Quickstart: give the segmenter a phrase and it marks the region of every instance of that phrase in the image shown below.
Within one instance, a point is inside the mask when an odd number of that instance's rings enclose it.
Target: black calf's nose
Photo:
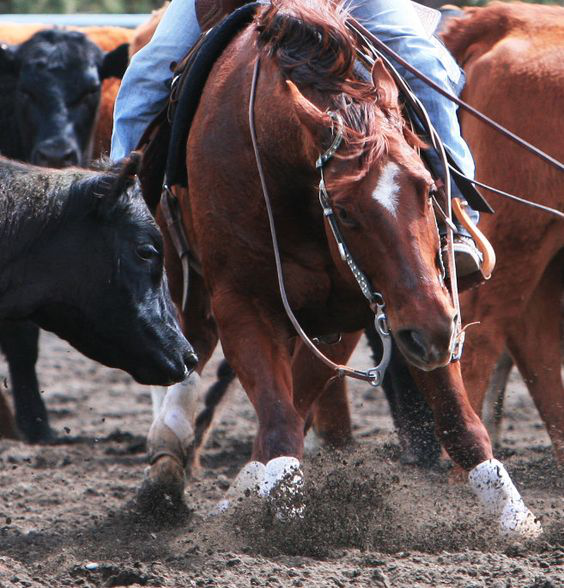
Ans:
[[[47,167],[62,168],[68,167],[79,164],[79,155],[76,149],[69,147],[70,148],[60,150],[50,149],[37,149],[34,164]]]

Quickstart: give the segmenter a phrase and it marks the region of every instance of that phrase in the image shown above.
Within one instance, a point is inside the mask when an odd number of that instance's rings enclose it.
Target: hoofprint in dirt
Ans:
[[[481,520],[475,499],[467,487],[447,485],[447,472],[426,472],[399,464],[399,452],[382,392],[353,382],[351,388],[357,447],[345,453],[312,455],[304,460],[307,506],[304,517],[282,522],[271,514],[267,503],[250,501],[221,517],[207,517],[238,471],[249,458],[255,429],[254,414],[241,388],[235,389],[214,429],[202,458],[203,468],[198,479],[191,482],[186,497],[190,509],[179,513],[165,508],[151,516],[140,514],[134,500],[145,469],[144,437],[151,423],[150,393],[123,373],[104,368],[80,356],[54,336],[43,334],[39,372],[52,423],[60,438],[59,445],[33,446],[0,440],[0,586],[277,586],[474,586],[549,588],[564,585],[564,477],[554,464],[547,435],[518,376],[511,377],[502,442],[504,462],[533,512],[541,518],[545,531],[543,538],[528,544],[505,544]],[[362,344],[353,358],[354,366],[369,365],[369,352]],[[208,367],[205,382],[211,383],[221,356],[218,352]],[[0,384],[7,378],[7,365],[0,363]]]

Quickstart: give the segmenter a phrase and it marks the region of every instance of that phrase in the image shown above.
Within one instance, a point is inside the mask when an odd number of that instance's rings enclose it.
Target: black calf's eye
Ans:
[[[144,260],[149,260],[154,259],[161,256],[159,252],[153,245],[149,244],[145,244],[137,247],[136,252],[139,257]]]

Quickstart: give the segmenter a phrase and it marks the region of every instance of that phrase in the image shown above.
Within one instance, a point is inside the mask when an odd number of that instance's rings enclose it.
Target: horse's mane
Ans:
[[[259,47],[274,59],[284,77],[300,87],[308,87],[321,92],[330,99],[330,110],[340,112],[345,124],[345,138],[349,145],[357,146],[350,157],[363,156],[362,169],[354,176],[343,178],[343,182],[358,180],[366,174],[373,162],[389,149],[389,135],[397,132],[402,120],[398,101],[379,94],[371,79],[363,81],[355,71],[357,45],[353,36],[346,25],[348,10],[340,3],[329,0],[272,0],[271,5],[259,14],[256,21]],[[320,118],[319,125],[327,125],[326,118]],[[411,141],[415,144],[415,139],[410,136]]]
[[[528,4],[521,2],[510,3],[502,2],[495,2],[485,7],[473,7],[464,9],[464,16],[455,18],[448,22],[445,32],[441,35],[443,40],[458,62],[462,64],[466,61],[466,54],[478,43],[482,43],[484,52],[495,43],[502,39],[511,32],[524,32],[529,38],[534,38],[540,35],[541,38],[553,29],[559,29],[560,36],[564,28],[564,8],[557,6]]]

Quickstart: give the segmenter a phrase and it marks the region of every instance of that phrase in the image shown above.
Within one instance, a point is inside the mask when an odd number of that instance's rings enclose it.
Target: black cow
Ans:
[[[119,169],[97,172],[75,169],[61,170],[45,169],[0,158],[0,319],[29,319],[67,340],[82,353],[109,366],[124,369],[141,383],[166,385],[183,379],[196,360],[192,349],[180,331],[164,275],[162,237],[133,179],[139,157],[130,157]]]
[[[127,67],[128,45],[123,45],[111,52],[104,53],[82,33],[54,29],[38,32],[19,46],[0,46],[0,153],[11,158],[52,167],[65,167],[71,165],[85,165],[89,162],[101,93],[102,80],[111,77],[121,77]],[[51,435],[46,409],[40,394],[35,365],[37,361],[39,330],[36,324],[27,321],[11,322],[0,321],[0,346],[8,361],[12,390],[15,402],[17,424],[26,439],[32,442],[50,439]]]
[[[19,46],[0,45],[0,153],[11,158],[51,167],[88,164],[91,154],[92,140],[101,93],[102,80],[111,77],[121,77],[127,66],[127,45],[123,45],[111,52],[105,54],[82,33],[56,29],[49,29],[37,33]]]

